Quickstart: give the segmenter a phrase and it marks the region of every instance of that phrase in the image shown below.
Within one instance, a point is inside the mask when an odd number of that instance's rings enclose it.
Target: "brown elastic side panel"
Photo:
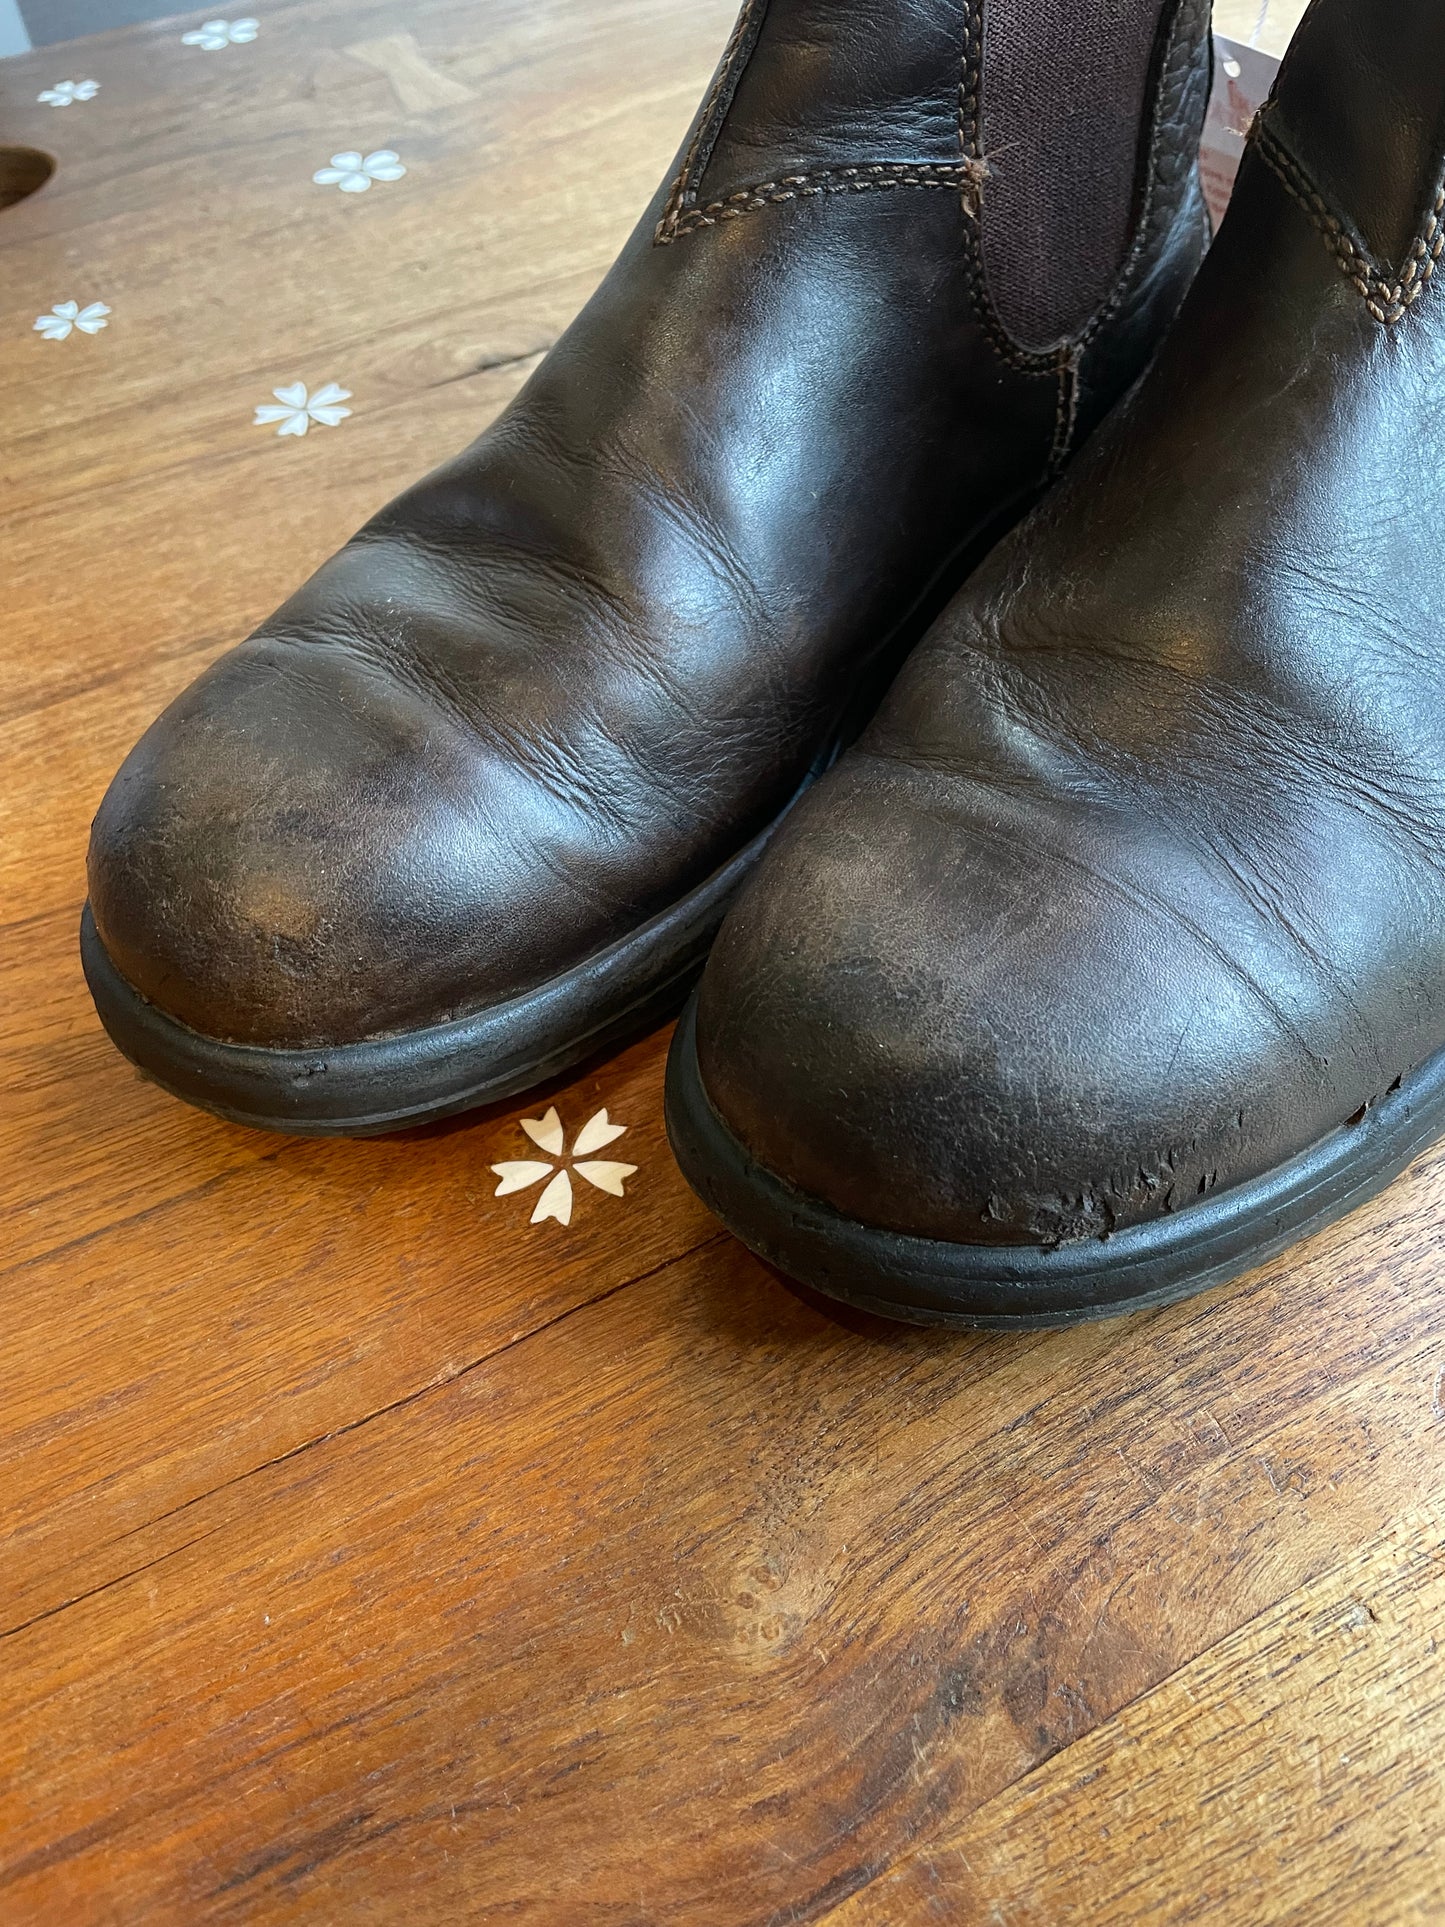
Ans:
[[[1149,95],[1162,16],[1171,0],[982,0],[984,20],[980,137],[992,172],[983,195],[982,248],[990,290],[1001,321],[1022,346],[1049,347],[1079,329],[1106,299],[1128,252],[1152,101]]]

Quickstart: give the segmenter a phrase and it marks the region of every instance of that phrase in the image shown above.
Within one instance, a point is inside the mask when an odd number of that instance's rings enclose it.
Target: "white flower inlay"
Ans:
[[[250,43],[256,39],[259,29],[258,19],[248,17],[231,22],[219,19],[205,22],[200,29],[188,32],[182,36],[182,44],[195,46],[210,51],[220,50],[229,45]]]
[[[552,1218],[564,1226],[569,1225],[573,1206],[573,1191],[568,1168],[549,1161],[523,1160],[500,1162],[489,1167],[500,1180],[494,1196],[501,1198],[548,1179],[529,1220],[533,1225]],[[613,1196],[623,1197],[625,1180],[635,1174],[638,1166],[596,1159],[590,1155],[624,1135],[627,1127],[612,1123],[605,1108],[595,1113],[581,1128],[571,1149],[572,1170],[590,1185]],[[555,1106],[540,1119],[521,1119],[522,1128],[529,1138],[554,1161],[565,1157],[565,1133]]]
[[[36,318],[33,327],[47,340],[64,340],[75,330],[93,336],[105,328],[111,309],[103,302],[92,302],[82,309],[74,299],[54,304],[51,311]]]
[[[314,183],[321,185],[338,185],[342,192],[359,193],[368,191],[373,181],[389,182],[400,179],[407,171],[393,150],[383,149],[363,155],[358,151],[347,151],[333,155],[329,166],[316,171],[313,176]]]
[[[312,422],[334,427],[354,412],[340,404],[351,398],[351,392],[330,381],[309,396],[306,385],[299,381],[272,390],[276,401],[256,406],[253,426],[278,423],[277,436],[304,436]]]
[[[93,98],[99,90],[99,83],[91,78],[79,81],[61,80],[40,93],[37,97],[39,103],[60,107],[65,107],[76,101],[87,101]]]

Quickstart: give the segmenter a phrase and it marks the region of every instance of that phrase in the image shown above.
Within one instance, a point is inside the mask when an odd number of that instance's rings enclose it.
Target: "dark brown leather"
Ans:
[[[122,767],[95,821],[89,868],[94,919],[111,960],[142,995],[205,1036],[276,1046],[345,1042],[437,1023],[541,984],[681,898],[771,823],[833,749],[870,663],[930,588],[1014,521],[1141,368],[1195,270],[1205,231],[1192,163],[1208,70],[1203,0],[1169,0],[1146,110],[1134,233],[1109,299],[1073,339],[1024,354],[998,325],[980,275],[977,7],[946,0],[751,0],[682,156],[601,288],[519,397],[469,450],[385,509],[248,641],[215,664],[149,731]]]
[[[797,811],[724,927],[702,984],[697,1056],[708,1093],[729,1128],[766,1168],[855,1220],[956,1243],[1057,1245],[1159,1220],[1279,1166],[1355,1118],[1445,1046],[1445,367],[1445,9],[1440,0],[1316,0],[1247,157],[1231,210],[1179,320],[1148,376],[1041,508],[998,549],[913,656],[863,740]]]

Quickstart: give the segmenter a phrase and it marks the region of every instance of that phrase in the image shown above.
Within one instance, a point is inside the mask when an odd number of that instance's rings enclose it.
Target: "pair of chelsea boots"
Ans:
[[[1242,1270],[1380,1187],[1445,1126],[1445,723],[1435,509],[1444,490],[1445,8],[1441,0],[1314,0],[1252,138],[1230,212],[1210,253],[1194,160],[1209,77],[1203,0],[1140,0],[1108,54],[1110,112],[1066,80],[1083,28],[1014,0],[749,0],[678,164],[599,293],[514,404],[471,450],[388,507],[259,632],[186,691],[133,751],[96,818],[82,952],[101,1014],[120,1047],[168,1088],[234,1118],[295,1131],[381,1130],[522,1091],[664,1013],[717,943],[669,1059],[668,1126],[684,1173],[729,1226],[788,1273],[859,1306],[924,1321],[1030,1326],[1160,1303]]]

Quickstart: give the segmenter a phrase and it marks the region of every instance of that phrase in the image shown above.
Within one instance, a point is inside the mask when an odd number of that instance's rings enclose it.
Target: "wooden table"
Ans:
[[[249,1134],[188,1110],[136,1078],[99,1032],[75,956],[87,821],[115,765],[156,710],[401,484],[468,440],[517,386],[599,276],[673,148],[727,28],[730,0],[269,0],[254,42],[185,45],[203,15],[126,31],[0,66],[2,137],[57,156],[52,183],[0,215],[4,603],[0,815],[0,1227],[0,1921],[11,1927],[227,1921],[629,1927],[1186,1922],[1437,1923],[1444,1919],[1445,1158],[1431,1157],[1363,1216],[1235,1287],[1158,1316],[1028,1339],[936,1335],[832,1316],[795,1296],[722,1234],[681,1185],[661,1132],[662,1037],[529,1105],[382,1142],[305,1144]],[[570,1224],[528,1222],[535,1193],[496,1199],[490,1164],[529,1152],[519,1121],[554,1104],[569,1137],[604,1107],[636,1172],[620,1199],[579,1184]],[[283,438],[253,410],[293,383],[349,389],[348,418]],[[336,153],[395,150],[406,175],[351,194],[311,179]],[[45,339],[33,319],[64,301],[107,304],[104,330]],[[35,97],[67,76],[100,90],[60,108]]]

